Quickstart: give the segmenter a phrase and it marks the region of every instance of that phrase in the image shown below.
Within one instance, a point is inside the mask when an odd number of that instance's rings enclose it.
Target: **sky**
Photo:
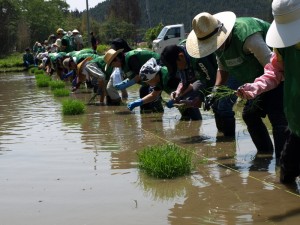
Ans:
[[[84,10],[86,10],[86,0],[66,0],[66,1],[70,6],[70,8],[69,9],[73,11],[74,10],[77,8],[80,12]],[[99,3],[104,1],[106,0],[88,0],[88,2],[89,8],[93,8],[94,7]]]

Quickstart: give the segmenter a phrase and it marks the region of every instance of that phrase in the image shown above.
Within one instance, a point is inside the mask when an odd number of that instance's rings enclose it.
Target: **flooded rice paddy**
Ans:
[[[62,98],[55,98],[49,88],[37,88],[34,77],[25,73],[19,74],[0,74],[0,225],[117,225],[153,225],[232,224],[246,225],[255,224],[283,224],[294,225],[300,222],[300,202],[298,186],[285,186],[279,183],[279,170],[275,163],[275,159],[270,155],[258,155],[238,112],[236,140],[224,139],[216,130],[212,112],[203,112],[203,122],[180,121],[180,113],[175,109],[165,108],[164,114],[140,114],[138,107],[131,114],[125,106],[88,106],[85,114],[77,116],[62,116]],[[170,142],[195,151],[196,167],[191,175],[171,180],[160,180],[149,177],[138,169],[137,152],[149,145],[162,144]],[[70,98],[82,99],[87,103],[92,94],[83,89],[77,93],[71,94]],[[129,93],[129,100],[137,98],[138,91],[131,89]]]

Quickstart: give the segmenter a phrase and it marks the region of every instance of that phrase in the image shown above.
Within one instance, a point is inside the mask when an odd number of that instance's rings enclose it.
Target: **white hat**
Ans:
[[[73,34],[76,33],[81,33],[76,29],[75,28],[72,32]]]
[[[113,61],[118,54],[124,50],[125,49],[120,49],[116,51],[116,50],[113,49],[109,49],[105,54],[104,56],[104,60],[106,64],[105,66],[105,70],[107,70],[107,69]]]
[[[274,17],[274,21],[272,23],[267,33],[266,38],[266,42],[269,46],[277,48],[288,47],[294,45],[300,41],[300,0],[273,0],[272,5],[272,12]]]
[[[60,48],[61,46],[61,39],[57,38],[59,39],[55,39],[57,40],[55,41],[54,46],[56,46]]]
[[[146,82],[154,78],[156,74],[160,71],[161,66],[158,65],[156,60],[154,58],[150,58],[141,68],[139,74],[142,81]]]
[[[186,47],[188,54],[195,58],[201,58],[206,56],[214,52],[223,44],[230,34],[236,21],[236,16],[233,12],[227,11],[226,12],[222,12],[212,15],[206,12],[201,13],[195,16],[192,22],[193,29],[188,36],[186,42]]]

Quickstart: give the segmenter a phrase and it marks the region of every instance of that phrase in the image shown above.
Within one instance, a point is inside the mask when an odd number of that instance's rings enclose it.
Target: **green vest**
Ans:
[[[108,80],[109,80],[110,77],[112,73],[113,69],[112,67],[108,67],[107,71],[106,69],[105,71],[105,66],[106,64],[104,60],[104,55],[99,56],[98,54],[98,57],[97,57],[87,63],[96,63],[97,66],[102,70],[105,75],[105,79]]]
[[[64,51],[68,53],[69,52],[74,51],[74,49],[72,45],[71,44],[71,40],[70,36],[66,35],[65,34],[62,38],[62,43],[63,41],[66,45],[66,47]]]
[[[246,83],[253,82],[255,78],[263,74],[263,67],[256,58],[253,54],[245,54],[243,50],[244,43],[247,38],[257,32],[261,32],[264,40],[270,24],[262,20],[254,18],[248,17],[240,17],[242,18],[237,18],[234,26],[232,32],[230,44],[224,51],[215,51],[218,57],[226,70],[233,76],[242,83]]]
[[[217,69],[217,63],[215,55],[216,54],[212,54],[203,58],[196,58],[190,57],[190,62],[192,67],[194,71],[196,80],[200,80],[203,85],[204,83],[206,89],[214,86],[215,84]]]
[[[90,57],[94,59],[98,57],[99,55],[91,53],[81,53],[83,54],[78,54],[74,56],[73,57],[74,62],[78,64],[79,63],[86,58]]]
[[[56,53],[49,53],[48,57],[49,57],[51,62],[54,63],[55,63],[58,58],[62,58],[66,56],[66,53],[64,52],[60,52]]]
[[[141,68],[149,59],[153,57],[154,58],[157,60],[161,59],[160,58],[160,55],[154,52],[148,50],[142,49],[134,49],[136,50],[132,50],[126,53],[125,54],[125,65],[123,65],[122,69],[125,74],[126,77],[130,79],[134,78],[136,74],[133,74],[133,73],[128,66],[128,63],[131,56],[136,55],[139,61],[139,67]]]
[[[277,49],[282,56],[284,63],[284,74],[285,78],[284,85],[284,109],[286,117],[288,122],[288,126],[293,133],[300,137],[300,120],[298,116],[300,116],[300,105],[298,105],[296,101],[300,99],[300,63],[299,65],[300,57],[300,49],[296,49],[294,45],[283,49]]]
[[[160,73],[161,71],[160,78],[160,84],[156,85],[159,87],[168,94],[171,94],[172,90],[173,91],[175,90],[173,89],[169,86],[169,82],[171,78],[169,75],[167,68],[168,67],[163,66],[162,68],[161,66]]]

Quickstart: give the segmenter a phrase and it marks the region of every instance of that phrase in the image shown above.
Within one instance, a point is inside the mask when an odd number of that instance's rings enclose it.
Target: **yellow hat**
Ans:
[[[105,69],[106,71],[107,69],[113,61],[118,54],[124,50],[125,49],[120,49],[116,51],[117,50],[111,49],[109,49],[104,56],[104,60],[106,64]]]
[[[58,28],[56,32],[58,34],[63,34],[64,32],[65,31],[61,28]]]

